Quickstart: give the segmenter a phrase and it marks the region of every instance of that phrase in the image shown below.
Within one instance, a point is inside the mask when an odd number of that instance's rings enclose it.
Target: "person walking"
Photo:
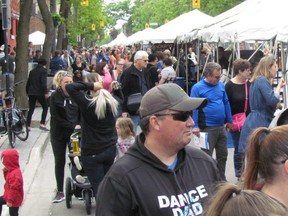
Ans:
[[[56,89],[52,94],[50,98],[50,136],[51,142],[55,163],[55,175],[57,186],[57,192],[55,198],[53,199],[53,203],[57,203],[62,202],[65,198],[63,191],[64,181],[64,174],[66,159],[66,151],[68,144],[70,141],[70,136],[75,129],[80,129],[80,115],[79,110],[77,105],[71,98],[65,87],[68,84],[73,82],[72,77],[73,77],[72,73],[66,71],[60,70],[55,75],[53,79],[53,84],[55,85]]]
[[[126,70],[123,73],[121,82],[123,95],[124,97],[122,108],[122,117],[129,117],[133,120],[135,132],[136,132],[139,121],[140,120],[139,115],[137,110],[129,110],[128,105],[127,107],[128,97],[131,95],[137,93],[141,93],[143,96],[150,88],[150,83],[149,78],[147,73],[144,73],[144,69],[147,67],[148,61],[148,53],[145,51],[140,50],[135,53],[134,59],[134,63]]]
[[[249,97],[248,99],[250,83],[248,80],[251,74],[251,64],[248,60],[240,59],[233,61],[233,67],[234,77],[226,83],[225,88],[229,101],[231,109],[232,115],[245,112],[247,117],[250,112]],[[239,144],[239,140],[241,128],[236,129],[238,130],[231,130],[230,133],[233,141],[234,147],[234,158],[233,156],[234,163],[235,177],[240,178],[242,171],[243,156],[242,152],[238,152]]]
[[[92,73],[85,76],[85,82],[79,82],[71,83],[66,86],[66,90],[79,107],[81,115],[81,157],[84,171],[85,171],[95,194],[97,193],[98,186],[101,181],[113,163],[116,155],[116,149],[117,135],[115,127],[118,103],[108,91],[103,88],[101,77],[98,73]],[[85,93],[89,90],[89,94]]]
[[[206,200],[210,195],[215,184],[221,180],[218,170],[215,163],[212,158],[202,151],[196,148],[187,145],[191,140],[192,133],[191,128],[194,124],[191,115],[192,110],[205,106],[208,101],[204,98],[191,98],[176,84],[171,83],[159,85],[149,90],[142,99],[139,111],[141,119],[140,124],[142,131],[136,138],[135,144],[131,146],[122,158],[116,161],[100,184],[96,199],[96,216],[111,215],[128,215],[132,216],[141,215],[201,215],[203,212],[203,206]]]
[[[46,126],[46,119],[48,111],[48,105],[47,100],[48,96],[47,87],[47,72],[46,65],[47,63],[45,59],[38,59],[38,65],[34,69],[30,71],[28,79],[26,85],[26,94],[28,95],[29,99],[29,109],[27,117],[27,122],[29,129],[31,126],[31,122],[32,116],[34,112],[36,103],[38,101],[42,107],[42,113],[40,123],[40,129],[45,131],[49,131],[48,130]]]
[[[227,139],[226,128],[232,129],[232,117],[231,110],[227,94],[226,95],[224,84],[220,82],[221,72],[221,67],[218,63],[212,62],[207,64],[207,65],[203,74],[205,78],[200,81],[193,86],[191,92],[191,97],[196,97],[205,98],[209,101],[207,106],[201,110],[195,110],[193,113],[193,118],[195,125],[193,128],[193,132],[196,136],[200,137],[200,132],[204,132],[208,133],[208,137],[209,149],[201,149],[211,156],[212,156],[215,148],[216,154],[216,158],[218,167],[223,178],[225,178],[225,173],[227,157],[228,153],[227,146]]]
[[[247,148],[248,142],[248,138],[251,133],[255,128],[262,127],[268,127],[271,122],[278,105],[280,101],[280,91],[286,84],[283,78],[280,79],[276,88],[273,91],[272,84],[273,78],[276,76],[278,69],[277,63],[273,56],[269,55],[262,58],[258,64],[252,77],[250,81],[251,85],[249,91],[249,102],[251,111],[247,117],[241,131],[239,141],[239,152],[245,152]]]
[[[9,212],[10,216],[18,216],[19,207],[20,207],[23,201],[24,195],[24,190],[22,173],[20,168],[19,161],[19,154],[17,150],[13,149],[9,149],[2,152],[1,156],[1,160],[4,166],[3,171],[5,181],[4,188],[4,192],[3,196],[0,196],[0,216],[2,212],[2,205],[6,204],[9,208]]]

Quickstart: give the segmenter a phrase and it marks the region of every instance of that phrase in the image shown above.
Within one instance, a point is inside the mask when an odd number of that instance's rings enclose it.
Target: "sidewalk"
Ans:
[[[15,149],[17,149],[20,156],[19,160],[21,169],[23,174],[24,184],[24,192],[25,196],[23,205],[20,209],[20,215],[32,215],[28,212],[24,213],[25,205],[27,196],[28,198],[30,189],[31,191],[31,186],[33,182],[35,175],[40,164],[43,156],[43,152],[45,151],[46,147],[49,142],[50,135],[49,131],[43,131],[39,129],[39,122],[41,117],[42,109],[41,107],[36,107],[34,113],[32,117],[31,131],[30,131],[28,139],[25,141],[21,141],[16,138],[16,145]],[[11,148],[9,144],[7,135],[0,137],[0,150],[1,152],[7,149]],[[4,181],[3,174],[0,174],[0,196],[3,192]],[[3,206],[3,210],[2,215],[9,215],[7,206]],[[50,128],[50,114],[48,110],[47,121],[47,127]],[[34,206],[38,204],[37,199],[33,200]],[[51,159],[53,162],[53,155]]]

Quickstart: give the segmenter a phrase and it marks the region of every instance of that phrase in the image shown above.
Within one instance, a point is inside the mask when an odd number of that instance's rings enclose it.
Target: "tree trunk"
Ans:
[[[51,14],[48,7],[46,3],[46,1],[40,0],[38,0],[39,9],[40,9],[43,19],[43,21],[45,25],[45,31],[46,35],[43,47],[43,52],[42,57],[46,59],[47,63],[47,67],[49,70],[51,51],[51,46],[52,48],[54,38],[55,30]]]
[[[68,45],[67,29],[66,30],[67,24],[67,20],[70,13],[71,3],[70,1],[65,0],[61,0],[61,4],[59,14],[65,19],[65,23],[61,23],[59,27],[58,28],[57,44],[56,49],[59,50],[66,50]]]
[[[16,39],[16,57],[15,62],[16,66],[15,75],[15,82],[22,80],[27,80],[28,74],[28,48],[29,32],[29,28],[26,27],[29,26],[31,13],[33,4],[33,0],[21,0],[20,3],[20,14],[18,27]],[[18,106],[23,109],[27,109],[28,107],[28,101],[27,99],[25,87],[26,87],[26,81],[25,84],[20,85],[15,88],[15,92],[17,103]]]

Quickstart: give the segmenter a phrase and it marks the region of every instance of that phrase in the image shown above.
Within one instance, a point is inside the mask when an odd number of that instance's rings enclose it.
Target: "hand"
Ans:
[[[286,82],[282,77],[279,81],[278,86],[281,88],[285,86],[286,84]]]
[[[47,93],[44,95],[46,100],[49,98],[49,94]]]
[[[232,130],[233,126],[233,124],[231,123],[227,123],[225,126],[226,129],[228,130]]]
[[[96,91],[97,91],[103,88],[102,82],[94,82],[94,86],[93,90]]]
[[[12,203],[7,202],[6,204],[8,207],[12,207]]]
[[[77,130],[77,129],[81,129],[81,126],[80,125],[76,125],[74,129]]]
[[[122,115],[123,118],[125,118],[129,117],[129,113],[127,112],[123,112]]]
[[[200,129],[198,128],[193,128],[192,131],[192,133],[198,137],[200,137]]]

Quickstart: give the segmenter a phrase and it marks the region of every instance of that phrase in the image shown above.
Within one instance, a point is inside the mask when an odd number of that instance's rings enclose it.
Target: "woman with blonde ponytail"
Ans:
[[[288,213],[287,208],[276,200],[265,194],[259,191],[253,190],[242,190],[237,186],[231,183],[224,183],[219,186],[217,191],[211,199],[207,206],[208,207],[203,214],[206,216],[238,216],[242,215],[249,216],[272,216],[270,215],[279,216],[286,216]]]
[[[100,75],[96,73],[92,73],[84,76],[84,82],[73,83],[66,86],[66,90],[79,106],[81,114],[81,158],[84,170],[87,175],[95,194],[97,193],[97,189],[99,184],[110,167],[113,163],[116,153],[116,149],[117,135],[115,127],[118,103],[108,91],[103,88],[102,81]]]

